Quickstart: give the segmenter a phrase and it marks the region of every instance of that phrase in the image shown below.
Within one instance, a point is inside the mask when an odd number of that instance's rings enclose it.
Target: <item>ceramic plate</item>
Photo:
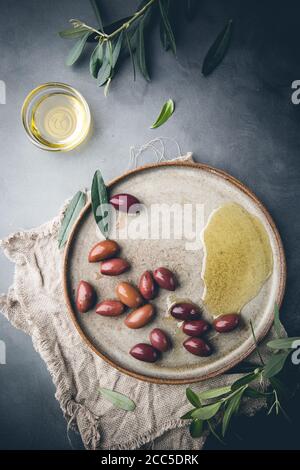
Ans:
[[[272,274],[263,286],[258,295],[242,309],[240,326],[238,330],[222,335],[212,331],[207,336],[215,352],[209,357],[203,358],[192,355],[183,348],[182,344],[186,337],[182,332],[177,321],[166,315],[167,306],[174,295],[178,298],[188,298],[200,305],[204,286],[201,277],[201,271],[203,259],[203,248],[200,242],[196,250],[187,249],[186,240],[175,238],[172,230],[171,239],[157,238],[152,233],[152,239],[128,239],[118,240],[122,250],[122,256],[130,261],[131,270],[118,277],[101,276],[99,272],[99,263],[90,264],[87,260],[90,248],[101,238],[93,218],[90,205],[86,207],[74,227],[65,250],[64,267],[64,284],[66,301],[70,315],[82,339],[96,354],[121,371],[137,378],[151,382],[162,383],[188,383],[206,379],[220,374],[229,369],[248,356],[254,348],[249,322],[252,318],[257,338],[261,339],[269,331],[273,318],[273,308],[275,301],[280,305],[284,292],[286,271],[284,254],[279,234],[268,212],[257,198],[241,183],[222,171],[200,164],[177,162],[169,162],[164,164],[151,165],[131,171],[113,181],[110,185],[110,194],[127,193],[134,194],[147,208],[151,204],[165,202],[169,204],[201,204],[203,208],[198,230],[205,225],[212,211],[227,202],[236,202],[261,220],[269,236],[274,258],[274,266]],[[117,283],[124,280],[137,284],[140,274],[146,270],[153,270],[160,266],[167,266],[177,275],[179,286],[174,293],[160,289],[158,297],[153,301],[156,307],[156,319],[142,329],[134,330],[129,329],[123,324],[125,314],[116,318],[110,318],[99,316],[93,311],[83,314],[78,313],[74,302],[77,285],[81,279],[88,281],[95,287],[99,299],[115,298],[114,290]],[[172,339],[173,347],[158,362],[151,364],[138,361],[127,354],[132,346],[140,342],[149,342],[149,333],[154,326],[167,331]],[[120,226],[126,222],[127,215],[121,215],[116,223]],[[142,212],[136,219],[142,222],[147,213]],[[210,317],[204,312],[204,317],[211,321]]]

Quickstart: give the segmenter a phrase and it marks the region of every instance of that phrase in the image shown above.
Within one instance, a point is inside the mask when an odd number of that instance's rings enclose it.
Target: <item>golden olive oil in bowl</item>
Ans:
[[[82,95],[73,88],[68,85],[61,83],[47,83],[34,89],[25,99],[22,109],[22,121],[26,132],[31,141],[41,149],[52,151],[68,151],[78,146],[87,136],[89,132],[91,123],[91,118],[88,105]]]

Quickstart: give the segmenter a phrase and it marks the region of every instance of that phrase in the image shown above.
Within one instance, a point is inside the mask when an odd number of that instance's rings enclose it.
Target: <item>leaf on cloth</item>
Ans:
[[[127,411],[134,411],[136,407],[136,406],[133,400],[132,400],[126,396],[118,392],[104,388],[100,388],[100,392],[103,397],[109,401],[117,408]]]

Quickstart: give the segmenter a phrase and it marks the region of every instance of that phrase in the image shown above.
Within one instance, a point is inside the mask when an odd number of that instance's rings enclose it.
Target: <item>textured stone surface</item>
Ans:
[[[153,79],[150,85],[138,78],[136,84],[132,81],[130,63],[125,64],[113,83],[109,97],[105,99],[88,74],[88,61],[83,59],[73,70],[63,65],[71,43],[60,39],[55,32],[64,28],[69,18],[80,17],[88,22],[95,21],[89,3],[78,0],[44,0],[42,9],[39,0],[1,2],[0,24],[1,54],[0,79],[7,83],[7,105],[0,105],[1,168],[0,238],[20,228],[28,228],[41,223],[55,215],[63,201],[81,187],[89,186],[95,168],[100,167],[107,180],[126,170],[130,145],[138,146],[157,136],[176,137],[184,152],[192,150],[196,159],[228,171],[250,187],[267,206],[279,228],[286,251],[288,266],[288,284],[282,311],[285,326],[290,334],[300,335],[299,296],[299,256],[300,221],[299,217],[300,175],[299,152],[299,107],[291,103],[291,82],[300,78],[300,51],[298,44],[300,5],[295,1],[230,1],[212,0],[200,2],[198,18],[189,25],[183,24],[179,32],[177,61],[158,47],[152,49],[150,61]],[[68,448],[65,423],[54,397],[54,389],[44,365],[33,349],[29,338],[14,329],[1,317],[0,338],[6,342],[8,364],[1,367],[0,411],[1,417],[0,436],[1,448]],[[70,154],[45,153],[32,146],[23,132],[20,120],[20,109],[27,92],[40,83],[54,80],[67,82],[83,93],[90,105],[94,120],[94,133],[88,143]],[[235,33],[228,56],[216,72],[205,80],[201,75],[201,63],[206,50],[229,16],[235,19]],[[280,445],[274,429],[275,423],[256,418],[250,426],[252,433],[248,435],[247,446],[292,447],[296,445],[292,427],[281,431]],[[155,131],[149,129],[162,103],[171,96],[176,102],[176,113],[165,126]],[[6,291],[12,280],[12,266],[1,254],[0,292]],[[114,17],[126,15],[135,2],[114,1],[111,7]],[[232,440],[231,447],[244,447],[238,440]],[[81,444],[72,436],[76,446]]]

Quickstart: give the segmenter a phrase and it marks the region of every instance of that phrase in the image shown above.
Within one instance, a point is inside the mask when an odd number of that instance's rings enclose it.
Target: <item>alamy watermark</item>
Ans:
[[[102,220],[97,224],[102,232],[101,228],[106,227],[110,238],[117,240],[183,240],[186,251],[195,251],[202,248],[201,238],[204,226],[204,203],[188,203],[180,204],[154,203],[147,206],[140,204],[135,204],[129,208],[129,218],[126,214],[117,211],[109,204],[103,204],[97,208],[96,214]]]
[[[0,80],[0,104],[6,104],[6,85],[4,81]]]
[[[5,365],[6,363],[6,345],[4,341],[2,340],[0,340],[0,365]]]

